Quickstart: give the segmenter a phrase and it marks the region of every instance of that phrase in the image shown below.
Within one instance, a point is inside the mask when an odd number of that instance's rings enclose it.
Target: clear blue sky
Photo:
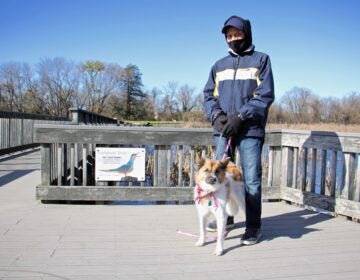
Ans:
[[[360,1],[354,0],[259,0],[255,1],[227,0],[117,0],[0,0],[0,63],[12,61],[29,63],[34,65],[44,58],[62,57],[75,62],[81,62],[89,59],[115,63],[125,66],[130,63],[136,64],[142,73],[145,88],[162,87],[171,81],[196,87],[197,92],[201,92],[209,74],[210,68],[215,61],[227,54],[227,45],[220,31],[226,18],[235,14],[251,20],[253,32],[253,41],[257,50],[270,54],[274,74],[277,99],[295,86],[308,88],[321,97],[341,97],[353,91],[360,92],[360,31]]]

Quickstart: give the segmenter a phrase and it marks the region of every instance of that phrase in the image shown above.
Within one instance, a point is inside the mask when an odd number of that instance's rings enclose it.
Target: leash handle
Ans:
[[[223,161],[227,156],[227,154],[231,144],[232,138],[230,137],[229,136],[228,140],[224,153],[222,159]]]

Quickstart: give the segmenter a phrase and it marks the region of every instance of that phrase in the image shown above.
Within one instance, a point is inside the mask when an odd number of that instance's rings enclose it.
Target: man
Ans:
[[[269,108],[274,100],[274,85],[270,59],[267,54],[255,51],[255,47],[252,43],[252,35],[250,21],[237,16],[232,16],[224,22],[222,30],[229,47],[229,55],[217,61],[213,66],[204,89],[204,108],[208,118],[213,125],[216,150],[216,159],[221,159],[225,152],[227,143],[231,138],[231,145],[227,153],[234,161],[234,149],[238,149],[246,187],[245,193],[246,209],[246,230],[240,241],[242,245],[251,245],[256,243],[261,235],[261,181],[262,177],[261,156],[265,133],[265,128]],[[228,217],[227,228],[233,227],[234,223],[233,217]],[[216,230],[216,222],[208,224],[207,230]]]

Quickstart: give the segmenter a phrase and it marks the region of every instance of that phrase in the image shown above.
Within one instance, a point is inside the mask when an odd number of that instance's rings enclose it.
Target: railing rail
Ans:
[[[117,125],[117,120],[115,119],[104,116],[84,110],[76,108],[69,108],[70,118],[57,116],[36,114],[17,112],[0,111],[0,154],[3,154],[36,146],[38,145],[33,142],[34,132],[34,124],[74,124],[76,125],[81,124],[90,125],[88,124],[105,126],[106,125]]]
[[[30,147],[34,145],[33,138],[34,134],[33,125],[37,124],[48,123],[46,124],[62,123],[66,122],[68,119],[64,117],[60,117],[45,115],[32,114],[28,113],[14,112],[0,111],[0,154],[22,149]]]
[[[195,152],[199,152],[211,157],[214,150],[211,129],[189,129],[157,127],[106,127],[67,125],[57,125],[55,130],[53,125],[36,125],[35,141],[41,143],[42,159],[42,184],[37,187],[37,199],[45,200],[191,200],[194,181]],[[263,157],[263,199],[280,199],[313,207],[325,209],[335,213],[359,219],[360,215],[359,153],[360,149],[360,134],[288,130],[269,130],[266,134]],[[147,174],[150,184],[135,182],[96,182],[94,174],[95,147],[107,147],[145,147],[147,151]],[[235,160],[239,164],[239,154]]]
[[[112,118],[81,109],[77,108],[70,108],[69,110],[72,123],[73,124],[82,124],[89,125],[87,124],[98,125],[117,125],[118,122],[117,119]]]

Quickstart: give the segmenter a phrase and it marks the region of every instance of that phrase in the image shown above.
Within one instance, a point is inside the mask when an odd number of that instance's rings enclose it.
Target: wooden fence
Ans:
[[[78,108],[70,108],[69,111],[72,124],[82,124],[89,125],[87,124],[98,125],[117,125],[118,122],[117,119],[112,118],[108,117]]]
[[[70,108],[69,111],[70,118],[57,116],[33,114],[28,113],[0,111],[0,154],[4,154],[33,147],[39,145],[33,142],[34,134],[34,124],[81,124],[86,125],[90,124],[97,125],[116,125],[118,120],[80,109],[76,108]]]
[[[49,124],[58,123],[65,123],[68,119],[64,117],[60,117],[44,115],[33,114],[17,112],[10,112],[0,111],[0,154],[6,153],[14,151],[28,148],[37,145],[33,143],[34,132],[33,128],[34,124],[40,124],[45,123]]]
[[[46,201],[116,201],[123,200],[170,201],[174,200],[191,201],[194,182],[195,152],[200,151],[203,155],[212,156],[213,148],[212,130],[208,129],[191,129],[148,127],[105,127],[66,125],[43,125],[36,125],[35,141],[41,143],[42,173],[42,184],[37,187],[37,198]],[[263,198],[289,201],[299,204],[324,209],[338,214],[360,219],[360,185],[359,181],[360,169],[359,164],[360,134],[286,130],[270,130],[266,134],[263,156]],[[147,149],[146,166],[146,182],[95,182],[95,147],[143,147]],[[239,163],[239,154],[235,160]]]

